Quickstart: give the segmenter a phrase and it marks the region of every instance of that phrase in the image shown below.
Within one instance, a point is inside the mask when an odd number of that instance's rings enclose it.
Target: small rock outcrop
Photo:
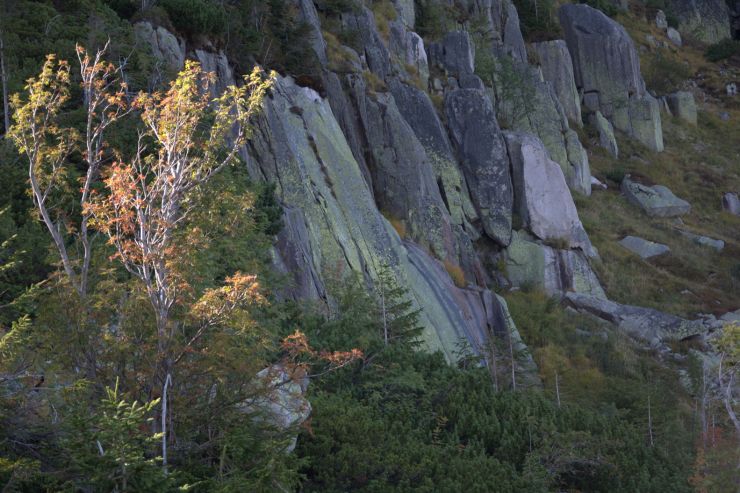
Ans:
[[[671,94],[666,97],[666,101],[672,115],[696,126],[698,120],[697,115],[697,109],[694,97],[692,93],[687,91],[680,91],[675,93]]]
[[[728,192],[723,195],[722,202],[723,209],[731,214],[740,216],[740,200],[737,193],[732,192]]]
[[[573,200],[560,167],[550,159],[542,143],[535,137],[524,133],[505,132],[505,138],[511,162],[515,196],[515,209],[521,218],[524,225],[539,238],[545,241],[563,242],[570,248],[581,248],[588,256],[595,257],[596,253],[581,223]]]
[[[175,73],[183,68],[185,60],[185,43],[169,31],[161,26],[155,27],[148,21],[137,22],[134,26],[134,34],[138,40],[149,45],[155,59],[163,65],[164,70]]]
[[[504,254],[505,276],[514,287],[533,286],[541,288],[548,294],[552,296],[562,296],[567,292],[574,292],[586,294],[600,298],[607,298],[598,278],[591,268],[587,257],[582,251],[557,249],[541,243],[523,231],[514,231],[512,237],[512,241]]]
[[[712,238],[705,236],[699,235],[686,231],[680,231],[680,234],[689,239],[696,244],[702,246],[714,249],[718,252],[721,252],[725,246],[725,242],[722,240]]]
[[[681,35],[679,31],[672,27],[669,27],[666,32],[666,35],[671,42],[677,47],[681,47],[683,43]]]
[[[628,201],[637,205],[646,213],[650,216],[657,217],[673,217],[688,214],[691,209],[690,204],[684,200],[677,197],[667,188],[661,185],[656,185],[651,187],[633,181],[625,177],[621,185],[621,189]]]
[[[567,4],[560,8],[559,13],[569,51],[573,60],[576,85],[583,95],[583,103],[589,112],[600,111],[618,129],[627,133],[651,149],[659,152],[663,150],[663,137],[658,102],[647,93],[641,73],[638,53],[629,35],[622,26],[598,10],[583,4]]]
[[[575,82],[572,60],[565,41],[561,40],[554,40],[537,43],[531,45],[537,56],[537,61],[542,71],[544,79],[551,84],[564,111],[569,120],[582,127],[580,97]]]
[[[668,246],[650,241],[639,237],[631,236],[627,236],[618,243],[628,250],[637,255],[642,259],[646,259],[662,255],[670,252],[670,248]]]
[[[655,346],[668,341],[676,341],[703,334],[707,332],[706,326],[699,320],[688,320],[653,309],[628,305],[624,305],[605,299],[577,293],[566,293],[565,298],[566,305],[582,313],[589,314],[614,325],[631,336]]]

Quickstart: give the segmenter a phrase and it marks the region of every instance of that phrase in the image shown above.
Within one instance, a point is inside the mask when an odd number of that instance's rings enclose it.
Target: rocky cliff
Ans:
[[[593,117],[606,132],[616,128],[658,153],[664,148],[659,103],[646,89],[635,44],[621,25],[587,5],[566,5],[559,10],[565,39],[525,46],[515,7],[510,0],[465,0],[459,7],[481,27],[472,34],[465,23],[435,39],[424,39],[415,32],[415,2],[394,0],[392,12],[379,14],[361,5],[342,13],[327,26],[311,0],[294,0],[294,14],[309,27],[310,45],[320,64],[320,77],[304,88],[287,75],[278,79],[253,138],[242,154],[253,177],[273,183],[284,211],[284,226],[275,246],[275,266],[292,280],[281,295],[287,298],[320,300],[331,308],[329,282],[354,272],[372,286],[383,269],[391,269],[421,312],[426,347],[454,360],[461,339],[481,354],[491,336],[517,333],[504,301],[491,290],[537,284],[553,296],[565,296],[574,308],[627,328],[630,334],[654,343],[695,334],[702,328],[674,317],[655,325],[658,315],[610,302],[590,264],[599,256],[580,220],[572,194],[590,195],[592,179],[588,158],[576,130]],[[136,33],[169,68],[181,65],[186,56],[198,59],[206,69],[216,72],[222,85],[234,82],[228,59],[216,50],[192,50],[165,29],[141,22]],[[342,45],[332,28],[352,41]]]

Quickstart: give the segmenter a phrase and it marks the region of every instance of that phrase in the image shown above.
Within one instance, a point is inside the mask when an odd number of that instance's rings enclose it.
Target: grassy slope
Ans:
[[[697,101],[700,110],[698,127],[663,114],[663,128],[666,151],[656,154],[619,134],[620,158],[615,160],[597,145],[597,140],[589,128],[583,142],[587,146],[593,174],[603,181],[622,172],[630,173],[648,184],[662,184],[692,204],[692,213],[681,218],[684,224],[674,219],[651,218],[621,196],[617,182],[609,181],[607,191],[596,190],[590,198],[576,198],[581,218],[594,243],[601,253],[602,261],[595,266],[610,297],[619,302],[649,306],[687,317],[699,312],[720,314],[740,307],[740,219],[721,210],[722,192],[740,190],[740,103],[720,96],[724,80],[732,80],[732,73],[740,73],[740,66],[733,62],[721,65],[705,62],[701,46],[689,44],[680,49],[663,49],[663,58],[686,66],[707,96],[707,101]],[[672,249],[671,254],[653,260],[643,261],[616,244],[624,235],[634,235],[666,244]],[[618,19],[625,25],[638,45],[650,34],[663,41],[667,38],[651,24],[628,14]],[[725,241],[726,247],[722,253],[696,245],[676,232],[677,225],[685,230]],[[654,52],[642,50],[642,73],[648,73],[655,62]],[[718,115],[725,110],[731,117],[723,122]]]

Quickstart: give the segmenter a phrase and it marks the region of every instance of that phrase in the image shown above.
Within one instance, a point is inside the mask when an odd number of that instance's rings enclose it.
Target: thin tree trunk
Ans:
[[[162,461],[165,474],[167,474],[167,466],[168,462],[167,449],[167,411],[168,399],[167,397],[168,389],[171,384],[171,376],[169,372],[166,375],[165,380],[163,385],[162,400],[161,425],[162,435]]]
[[[5,62],[4,39],[4,32],[0,29],[0,80],[2,84],[3,109],[4,113],[4,132],[6,136],[10,127],[10,111],[8,99],[7,76]]]
[[[654,446],[654,442],[653,431],[652,423],[651,402],[651,398],[649,394],[648,397],[648,426],[650,445],[652,447]]]
[[[508,341],[509,347],[511,368],[511,372],[512,390],[516,391],[516,363],[514,355],[513,343],[510,328],[507,334],[508,334]]]
[[[561,403],[559,387],[559,375],[556,371],[555,378],[555,382],[556,392],[557,402],[558,408],[561,408]]]

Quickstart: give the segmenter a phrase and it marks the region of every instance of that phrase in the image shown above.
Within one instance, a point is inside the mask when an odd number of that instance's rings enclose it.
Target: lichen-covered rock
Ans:
[[[444,70],[454,77],[459,78],[463,75],[474,73],[475,51],[474,45],[469,35],[466,31],[454,31],[446,34],[443,39],[438,42],[431,44],[429,52],[432,64]]]
[[[411,238],[429,249],[441,259],[455,258],[455,238],[452,232],[449,216],[439,190],[431,161],[411,128],[399,112],[392,94],[388,93],[378,94],[373,97],[368,96],[366,91],[358,91],[354,94],[367,146],[366,153],[373,184],[374,195],[378,206],[385,214],[394,219],[403,221]]]
[[[702,246],[714,249],[718,252],[721,252],[725,246],[725,242],[722,240],[712,238],[705,236],[699,235],[686,231],[680,231],[681,235],[689,239],[696,244]]]
[[[508,245],[511,237],[513,194],[509,163],[506,149],[491,101],[482,91],[471,89],[459,89],[447,93],[445,99],[445,108],[450,134],[458,155],[464,177],[479,219],[486,234],[495,241],[503,246]]]
[[[592,123],[598,131],[600,146],[606,149],[614,158],[618,158],[618,145],[614,133],[613,125],[605,118],[603,116],[600,111],[598,111],[592,115]]]
[[[582,93],[584,106],[591,112],[600,111],[618,129],[627,133],[655,151],[663,151],[662,129],[658,104],[647,92],[640,70],[639,56],[629,35],[623,27],[600,11],[583,4],[575,5],[569,4],[561,7],[559,13],[569,51],[573,60],[576,85]]]
[[[568,119],[551,84],[543,79],[541,71],[510,59],[508,55],[497,60],[498,68],[493,87],[499,120],[514,130],[535,134],[542,141],[552,159],[560,165],[569,187],[573,190],[584,195],[590,195],[590,168],[587,155],[580,142],[577,133],[569,127]]]
[[[459,225],[464,225],[477,221],[477,214],[468,195],[467,188],[458,167],[445,129],[440,120],[428,95],[424,92],[414,87],[393,79],[390,83],[390,88],[400,112],[411,127],[424,148],[433,168],[437,182],[442,190],[444,200],[453,223]],[[471,235],[475,232],[471,226],[465,229]]]
[[[478,290],[457,288],[442,264],[411,242],[404,242],[377,209],[374,199],[328,103],[313,90],[296,86],[291,80],[281,78],[277,82],[257,124],[245,156],[251,176],[276,184],[276,197],[286,210],[286,222],[290,230],[283,237],[275,253],[292,277],[292,284],[304,292],[324,297],[326,280],[354,272],[371,282],[385,266],[391,269],[400,286],[407,288],[414,309],[420,309],[420,323],[424,328],[422,339],[425,348],[432,351],[441,350],[450,362],[455,360],[457,348],[461,337],[472,343],[475,334],[490,334],[489,318],[475,313],[486,313],[485,300]]]
[[[309,382],[308,377],[304,375],[300,376],[291,373],[284,367],[280,365],[274,365],[261,370],[256,376],[254,393],[258,397],[251,398],[239,404],[239,409],[246,414],[254,416],[254,419],[260,420],[282,431],[294,429],[296,434],[292,439],[285,451],[292,452],[295,448],[297,441],[298,426],[305,422],[311,414],[312,407],[305,395]]]
[[[565,113],[570,121],[582,126],[580,99],[575,83],[572,60],[565,41],[561,40],[556,40],[531,44],[537,56],[537,60],[541,68],[544,79],[550,82]]]
[[[672,115],[694,125],[697,125],[697,109],[693,94],[687,91],[681,91],[671,94],[666,97],[666,101]]]
[[[628,236],[620,240],[619,244],[641,258],[646,259],[662,255],[670,252],[670,248],[668,246],[650,241],[639,237],[632,236]]]
[[[175,73],[179,71],[183,68],[185,60],[185,42],[177,39],[176,36],[161,26],[154,28],[150,22],[146,21],[138,22],[134,26],[134,34],[138,40],[149,45],[152,51],[152,55],[164,65],[165,70]]]
[[[714,43],[731,37],[731,21],[729,9],[725,0],[669,0],[669,7],[671,12],[678,20],[678,29],[685,35],[706,43]]]
[[[628,126],[619,128],[629,133],[634,138],[650,149],[657,152],[662,152],[664,148],[664,144],[662,130],[659,102],[648,93],[641,98],[634,96],[630,97],[628,105]],[[619,118],[615,116],[615,122],[620,122]]]
[[[700,320],[688,320],[653,309],[628,305],[624,305],[605,299],[577,293],[567,293],[565,297],[565,303],[580,312],[592,315],[598,318],[613,324],[631,336],[654,345],[670,341],[675,341],[706,333],[707,329]]]
[[[550,159],[543,145],[536,137],[521,133],[505,132],[505,138],[511,162],[515,196],[515,210],[520,216],[525,227],[542,240],[564,242],[571,248],[580,248],[589,256],[596,256],[596,252],[592,245],[581,223],[573,200],[560,167]]]
[[[673,217],[688,214],[692,208],[689,203],[677,197],[666,187],[659,185],[652,186],[652,187],[635,182],[626,177],[622,180],[621,189],[628,201],[633,203],[643,209],[649,216],[658,217]]]
[[[386,45],[378,31],[373,13],[367,7],[362,7],[355,12],[344,14],[342,18],[343,27],[349,31],[356,33],[357,37],[358,45],[362,47],[362,55],[369,69],[382,80],[392,73],[390,53]]]
[[[607,298],[596,275],[591,268],[587,257],[582,252],[575,250],[560,250],[536,242],[525,233],[515,231],[512,236],[512,241],[505,251],[504,256],[506,276],[513,286],[535,286],[542,289],[551,296],[561,296],[570,291],[582,293],[601,298]]]

